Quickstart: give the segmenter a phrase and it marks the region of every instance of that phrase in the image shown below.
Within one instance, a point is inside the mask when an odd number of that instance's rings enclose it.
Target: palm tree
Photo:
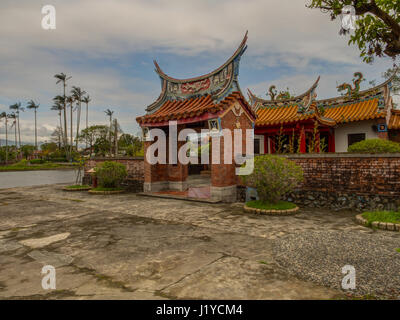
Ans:
[[[6,147],[5,154],[5,164],[7,164],[8,160],[8,127],[7,120],[8,114],[7,116],[6,112],[2,112],[0,115],[0,119],[3,118],[5,119],[5,138],[6,136],[5,143]]]
[[[86,94],[86,92],[79,87],[77,87],[73,86],[71,93],[73,97],[77,103],[77,124],[76,143],[76,148],[78,151],[78,140],[80,123],[81,113],[81,104],[84,94]]]
[[[86,105],[86,129],[88,129],[88,106],[89,102],[91,102],[90,96],[88,95],[84,97],[83,96],[82,103],[83,101]],[[87,147],[87,140],[86,142],[86,149]]]
[[[11,110],[15,110],[15,114],[17,123],[18,137],[19,144],[19,148],[21,148],[21,144],[20,129],[20,112],[25,110],[22,106],[21,108],[21,103],[19,102],[12,105],[10,107]]]
[[[61,129],[61,132],[62,140],[65,151],[66,152],[67,152],[68,138],[68,129],[67,127],[68,119],[66,111],[66,99],[64,96],[58,95],[53,98],[55,105],[60,105],[62,108],[63,113],[64,117],[63,116],[64,122],[64,126],[61,126],[60,131]]]
[[[112,116],[114,112],[109,109],[108,109],[104,111],[107,116],[109,116],[110,126],[109,138],[110,148],[110,157],[112,154],[112,143],[111,139],[112,125]]]
[[[73,108],[74,98],[71,96],[67,96],[65,101],[70,105],[70,154],[72,155],[73,137]]]
[[[63,73],[59,73],[61,74],[56,74],[54,77],[57,79],[56,84],[62,83],[63,85],[63,93],[64,119],[64,142],[66,148],[68,142],[67,133],[67,122],[66,103],[66,82],[73,77],[68,77]]]
[[[14,125],[15,137],[15,148],[17,148],[17,117],[15,113],[14,112],[10,114],[9,113],[8,118],[13,119],[13,121],[11,127],[11,129]]]
[[[34,110],[35,120],[35,149],[37,149],[37,109],[39,108],[39,104],[37,104],[32,100],[30,100],[27,105],[28,110],[29,109],[33,109]]]
[[[62,111],[64,108],[62,104],[57,102],[51,107],[51,111],[52,110],[58,111],[60,126],[60,133],[61,137],[64,137],[63,133],[62,124]]]

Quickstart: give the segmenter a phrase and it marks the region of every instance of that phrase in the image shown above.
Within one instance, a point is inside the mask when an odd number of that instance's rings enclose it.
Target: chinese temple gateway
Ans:
[[[154,128],[162,129],[170,139],[169,126],[169,121],[176,121],[178,133],[183,129],[190,128],[198,132],[203,129],[216,130],[228,129],[232,132],[236,129],[253,129],[256,115],[242,93],[238,82],[239,66],[240,58],[246,49],[247,33],[236,51],[228,61],[211,73],[195,78],[181,80],[170,77],[163,72],[155,61],[156,71],[161,80],[162,91],[158,99],[146,109],[147,114],[136,119],[144,131]],[[172,165],[167,158],[167,164],[150,164],[145,156],[144,171],[144,192],[159,192],[165,190],[182,192],[188,189],[187,179],[189,174],[190,164],[177,163]],[[231,202],[236,200],[236,189],[238,178],[235,171],[236,167],[234,160],[230,165],[221,160],[221,164],[214,164],[206,165],[205,172],[209,171],[211,176],[209,190],[210,197],[215,200]],[[224,159],[224,143],[225,139],[221,139],[220,150],[220,159]],[[146,153],[152,142],[145,141],[144,152]],[[178,149],[187,142],[177,141]],[[246,150],[246,143],[243,139],[242,150]]]
[[[345,83],[338,87],[338,91],[346,91],[343,95],[331,99],[317,100],[316,92],[320,78],[304,93],[293,98],[286,92],[277,93],[272,85],[270,89],[270,100],[259,98],[249,90],[249,103],[244,96],[238,82],[239,62],[246,49],[247,33],[234,54],[221,66],[209,74],[189,79],[175,79],[165,74],[155,61],[155,70],[161,80],[161,93],[157,100],[146,108],[147,114],[136,119],[145,133],[154,128],[161,129],[168,138],[178,139],[169,132],[169,121],[176,122],[178,134],[181,130],[190,128],[197,132],[206,129],[210,132],[216,130],[220,132],[224,129],[254,129],[254,154],[288,152],[346,152],[349,145],[362,140],[376,138],[396,140],[400,143],[400,111],[394,109],[391,94],[392,78],[377,86],[363,91],[360,90],[360,82],[364,79],[360,72],[355,73],[352,85]],[[236,200],[236,189],[238,178],[235,173],[236,165],[228,163],[201,165],[197,172],[194,164],[170,163],[168,158],[166,164],[159,163],[151,164],[145,156],[144,173],[145,178],[144,191],[152,193],[173,192],[188,196],[188,177],[190,173],[208,173],[211,181],[207,187],[208,196],[215,200],[231,202]],[[224,139],[220,139],[220,159],[224,158]],[[149,138],[144,144],[145,155],[152,143]],[[177,141],[178,150],[187,141]],[[246,150],[246,140],[242,138],[242,150]],[[166,157],[170,157],[167,143]]]

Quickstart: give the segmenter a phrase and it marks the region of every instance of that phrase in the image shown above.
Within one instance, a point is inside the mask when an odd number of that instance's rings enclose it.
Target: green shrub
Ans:
[[[31,164],[41,164],[45,163],[45,161],[41,159],[33,159],[28,162]]]
[[[395,153],[400,152],[400,145],[399,143],[387,140],[379,139],[369,139],[355,143],[348,147],[348,152],[357,153]]]
[[[261,201],[276,204],[285,193],[292,191],[299,183],[303,181],[303,172],[302,168],[292,161],[282,157],[274,155],[263,155],[254,157],[254,169],[251,175],[241,176],[246,185],[256,188]]]
[[[96,166],[95,170],[96,178],[97,176],[99,186],[103,188],[118,188],[127,175],[127,171],[125,165],[115,162],[109,161],[105,161],[105,162]]]
[[[267,202],[263,202],[260,200],[254,200],[246,203],[246,206],[253,208],[261,209],[266,210],[286,210],[296,208],[296,205],[293,203],[285,201],[278,201],[277,203],[273,204]]]

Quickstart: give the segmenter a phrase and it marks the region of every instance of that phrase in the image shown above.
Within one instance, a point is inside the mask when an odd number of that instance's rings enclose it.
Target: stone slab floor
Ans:
[[[356,245],[349,247],[361,253],[353,263],[361,270],[360,279],[369,279],[368,273],[379,267],[380,254],[390,274],[376,280],[383,284],[383,293],[377,283],[360,283],[360,289],[352,294],[367,294],[397,297],[400,293],[396,291],[400,253],[394,250],[400,247],[400,234],[375,231],[355,224],[355,213],[301,210],[299,214],[289,217],[254,216],[243,212],[241,204],[206,204],[176,200],[142,197],[131,194],[102,196],[79,192],[64,192],[61,185],[18,188],[0,190],[0,299],[331,299],[347,297],[339,288],[342,277],[341,264],[346,262],[344,251],[349,253],[349,259],[354,259],[354,253],[347,248],[355,238]],[[41,285],[43,264],[56,267],[56,290],[44,290]],[[368,254],[372,252],[372,260],[368,261]],[[396,267],[392,275],[389,270]]]

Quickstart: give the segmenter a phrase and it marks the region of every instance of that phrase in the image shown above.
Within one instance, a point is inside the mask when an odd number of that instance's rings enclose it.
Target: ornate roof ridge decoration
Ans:
[[[391,84],[393,79],[396,75],[396,74],[400,69],[398,68],[389,79],[380,84],[370,88],[360,91],[359,90],[352,95],[344,95],[326,99],[316,100],[317,105],[323,105],[328,107],[333,106],[337,104],[351,103],[355,103],[366,99],[375,97],[380,96],[384,96],[386,102],[389,97],[388,96],[392,86]],[[356,75],[357,73],[353,74]]]
[[[248,31],[246,31],[245,35],[239,46],[232,56],[221,66],[208,74],[188,79],[177,79],[169,76],[164,73],[156,61],[154,61],[155,67],[155,72],[160,76],[162,92],[157,100],[146,108],[148,114],[154,113],[166,101],[171,100],[175,101],[198,97],[206,95],[211,95],[213,101],[218,102],[222,100],[232,92],[241,90],[240,89],[237,79],[239,71],[239,62],[241,57],[247,48],[246,44],[248,37]]]
[[[308,110],[312,102],[316,97],[315,90],[318,86],[320,79],[319,75],[317,79],[314,83],[307,91],[295,97],[287,99],[271,100],[260,98],[254,95],[250,89],[248,89],[248,94],[251,104],[256,111],[261,107],[277,107],[287,105],[298,105],[300,109]]]

